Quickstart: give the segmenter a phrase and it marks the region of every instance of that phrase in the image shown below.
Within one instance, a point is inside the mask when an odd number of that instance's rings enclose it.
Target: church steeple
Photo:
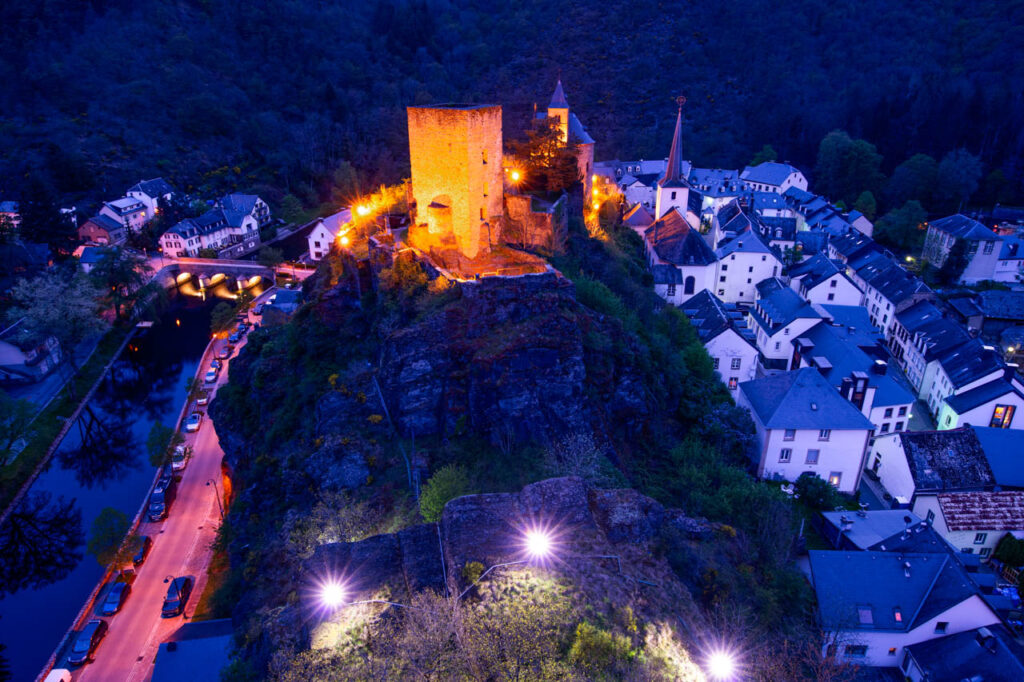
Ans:
[[[561,108],[568,109],[569,107],[560,78],[557,82],[555,90],[552,96],[549,108]]]
[[[668,184],[681,185],[685,184],[686,178],[682,177],[684,162],[682,153],[681,136],[681,116],[682,108],[686,100],[685,96],[679,96],[676,100],[678,105],[678,109],[673,138],[666,166],[665,174],[660,180],[659,185],[664,185]]]

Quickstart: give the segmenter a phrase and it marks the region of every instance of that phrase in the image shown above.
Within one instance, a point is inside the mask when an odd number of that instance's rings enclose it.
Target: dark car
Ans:
[[[227,359],[230,357],[232,350],[229,346],[225,346],[220,349],[217,354],[217,358],[223,360]]]
[[[122,582],[117,582],[112,584],[102,605],[100,611],[102,615],[107,616],[115,615],[122,607],[129,594],[131,589],[129,584]]]
[[[233,333],[228,337],[229,343],[238,343],[241,339],[241,335],[237,331]]]
[[[169,514],[169,507],[175,498],[176,488],[176,484],[172,471],[164,473],[158,481],[151,495],[147,514],[150,521],[155,522],[163,520]]]
[[[252,314],[260,317],[263,313],[264,303],[260,303],[253,307]]]
[[[173,617],[182,614],[189,598],[193,584],[191,577],[175,577],[169,585],[167,594],[163,603],[161,613],[161,617],[166,618]]]
[[[152,547],[152,541],[150,537],[146,536],[140,536],[140,547],[137,553],[133,556],[132,561],[135,566],[142,564],[145,560]]]
[[[70,665],[81,665],[89,661],[91,656],[107,631],[107,623],[100,619],[94,619],[89,621],[75,639],[67,660]]]

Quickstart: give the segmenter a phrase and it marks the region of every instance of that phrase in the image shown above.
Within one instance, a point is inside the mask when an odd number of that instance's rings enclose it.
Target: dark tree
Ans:
[[[901,208],[890,211],[875,224],[874,237],[879,242],[904,252],[915,252],[920,249],[924,239],[925,233],[921,228],[927,217],[927,213],[918,201],[911,200],[905,203]]]
[[[750,161],[749,165],[754,166],[762,164],[762,163],[776,161],[778,157],[777,153],[771,145],[765,144],[757,154]]]
[[[88,274],[103,293],[104,301],[114,312],[117,319],[122,320],[127,312],[138,302],[146,299],[155,289],[150,283],[152,270],[144,258],[119,247],[102,248],[100,257]]]
[[[526,140],[516,140],[509,142],[509,153],[514,160],[514,165],[522,169],[523,177],[520,185],[526,190],[551,193],[557,193],[569,188],[581,180],[576,158],[573,150],[562,142],[556,119],[537,119],[527,133]]]
[[[930,199],[933,191],[938,165],[935,159],[925,154],[916,154],[896,167],[886,186],[885,193],[885,198],[889,206],[901,206],[911,200],[930,204]]]
[[[54,502],[50,492],[29,492],[0,529],[0,597],[28,588],[37,588],[63,579],[81,561],[83,536],[81,514],[73,499],[66,502],[62,496]]]
[[[938,277],[940,282],[946,285],[956,284],[959,280],[969,261],[968,252],[968,245],[966,240],[958,239],[953,245],[941,267],[938,272]]]
[[[21,237],[27,241],[47,244],[55,256],[64,257],[69,256],[75,246],[76,236],[74,226],[68,218],[60,213],[56,195],[51,185],[37,173],[30,177],[20,205],[21,223]]]

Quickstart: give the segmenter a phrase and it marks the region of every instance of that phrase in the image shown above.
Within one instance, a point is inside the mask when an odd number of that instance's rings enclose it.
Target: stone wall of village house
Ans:
[[[409,243],[426,252],[436,249],[454,249],[469,259],[488,253],[491,245],[497,243],[503,209],[502,129],[501,106],[480,106],[471,108],[409,107],[408,114],[412,194],[416,205],[416,214],[409,230]]]

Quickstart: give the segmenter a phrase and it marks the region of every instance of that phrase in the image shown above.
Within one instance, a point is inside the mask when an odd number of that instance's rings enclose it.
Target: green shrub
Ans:
[[[425,521],[433,523],[439,520],[445,504],[452,499],[465,495],[471,494],[472,490],[467,472],[463,467],[455,465],[448,465],[438,470],[423,486],[420,498],[420,511]]]
[[[586,622],[582,622],[576,628],[575,637],[569,652],[569,661],[589,675],[595,675],[603,677],[618,678],[633,659],[636,653],[632,648],[630,640],[624,636],[601,629]]]
[[[842,504],[842,499],[835,487],[825,480],[819,477],[811,475],[803,475],[796,481],[795,489],[801,500],[806,504],[817,510],[830,510]]]

